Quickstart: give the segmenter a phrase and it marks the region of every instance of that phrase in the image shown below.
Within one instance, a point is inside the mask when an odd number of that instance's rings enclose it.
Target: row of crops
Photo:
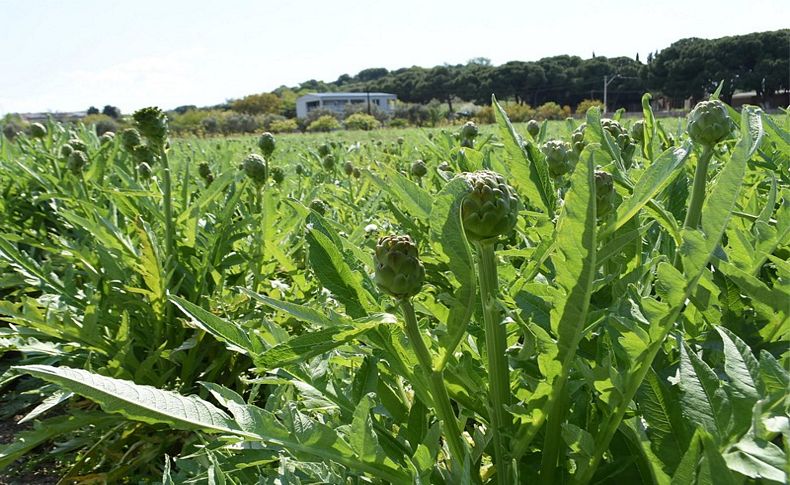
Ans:
[[[642,119],[604,118],[596,107],[582,120],[514,126],[494,99],[495,127],[416,131],[204,140],[171,138],[165,114],[153,107],[134,113],[134,128],[98,137],[86,126],[34,125],[28,134],[0,140],[0,418],[12,425],[13,437],[0,446],[0,472],[10,483],[25,483],[38,467],[54,467],[62,483],[344,483],[442,484],[589,483],[699,484],[786,483],[788,473],[790,354],[790,115],[769,116],[753,106],[737,112],[714,97],[696,107],[682,123],[667,127],[654,118],[645,94]]]

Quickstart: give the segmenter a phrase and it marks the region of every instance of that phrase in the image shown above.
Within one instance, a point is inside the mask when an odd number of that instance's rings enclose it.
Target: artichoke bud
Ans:
[[[99,140],[101,144],[108,144],[114,141],[115,137],[115,133],[111,131],[109,131],[104,133],[100,136]]]
[[[320,199],[315,199],[310,202],[309,207],[310,209],[323,216],[327,212],[328,208],[326,203]]]
[[[67,168],[75,175],[80,173],[84,167],[88,162],[88,158],[87,154],[83,151],[77,150],[73,150],[69,155],[67,163]]]
[[[405,139],[402,137],[398,137],[397,140],[397,144],[399,145],[403,145],[405,143]]]
[[[154,152],[150,147],[143,145],[139,145],[134,148],[132,154],[135,160],[139,162],[147,162],[150,166],[154,164],[156,160],[156,156]]]
[[[535,119],[529,121],[527,124],[527,131],[533,138],[537,137],[540,131],[540,125]]]
[[[331,170],[333,169],[335,165],[335,160],[336,162],[334,155],[330,153],[330,154],[326,155],[322,160],[322,166],[327,170]]]
[[[461,206],[461,216],[467,238],[473,241],[478,241],[495,238],[505,234],[512,230],[516,223],[519,207],[519,202],[514,191],[498,173],[490,171],[478,171],[470,173],[461,174],[469,186],[469,191],[465,196]]]
[[[275,148],[275,138],[273,134],[269,132],[265,132],[259,137],[258,142],[258,146],[265,158],[266,157],[270,156],[273,152]]]
[[[584,134],[586,126],[586,124],[581,124],[572,134],[572,141],[574,144],[579,143],[583,143],[584,141]]]
[[[345,174],[350,177],[353,173],[354,167],[352,162],[348,161],[347,160],[344,164],[343,169]]]
[[[644,140],[644,132],[645,124],[644,120],[637,120],[632,126],[630,132],[632,138],[637,142],[641,144]]]
[[[421,178],[427,174],[427,166],[423,160],[416,160],[411,164],[410,171],[412,175],[416,177]]]
[[[355,166],[352,173],[353,177],[359,179],[361,176],[361,171],[357,168]]]
[[[295,168],[295,173],[299,176],[301,176],[305,174],[305,172],[304,168],[302,164],[297,164]]]
[[[168,127],[167,118],[163,112],[157,107],[149,107],[138,110],[133,114],[133,118],[140,133],[153,145],[162,149],[165,149],[168,133]]]
[[[151,178],[152,174],[152,169],[150,165],[146,162],[140,162],[137,166],[138,173],[143,180],[147,180]]]
[[[595,171],[594,176],[595,181],[596,199],[597,213],[598,217],[604,217],[609,214],[613,206],[614,198],[614,191],[613,178],[608,172],[602,171]]]
[[[478,135],[479,131],[477,125],[472,121],[467,121],[462,127],[460,131],[460,136],[462,140],[474,140]]]
[[[70,144],[63,144],[60,149],[60,153],[61,157],[67,159],[74,149],[73,148]]]
[[[559,140],[551,140],[543,144],[541,150],[546,157],[550,173],[554,178],[559,177],[570,171],[572,162],[571,157],[572,150],[571,145],[567,142]]]
[[[271,172],[272,178],[275,183],[279,185],[283,182],[285,178],[285,174],[284,170],[280,167],[274,167]]]
[[[212,175],[210,167],[208,163],[209,162],[203,161],[198,166],[198,173],[201,178],[205,180],[210,176]]]
[[[122,145],[127,152],[132,153],[135,151],[136,147],[140,146],[142,142],[141,136],[139,131],[133,128],[127,128],[121,132]]]
[[[331,147],[326,142],[318,147],[318,152],[321,157],[326,157],[331,151]]]
[[[424,267],[419,258],[417,247],[409,235],[401,236],[391,235],[380,238],[375,248],[375,281],[380,288],[389,294],[397,298],[406,298],[416,295],[422,288],[425,277]]]
[[[80,151],[88,153],[87,152],[87,146],[81,139],[77,138],[73,138],[68,141],[68,144],[72,147],[73,151]]]
[[[47,134],[47,128],[43,124],[39,123],[34,123],[30,125],[30,135],[35,138],[44,138]]]
[[[718,100],[699,102],[688,116],[688,127],[687,129],[689,136],[693,142],[704,146],[712,146],[728,137],[736,127],[728,112],[726,105]]]
[[[258,154],[250,154],[242,161],[242,167],[246,175],[252,180],[254,184],[260,187],[265,183],[268,177],[268,168],[266,160]]]

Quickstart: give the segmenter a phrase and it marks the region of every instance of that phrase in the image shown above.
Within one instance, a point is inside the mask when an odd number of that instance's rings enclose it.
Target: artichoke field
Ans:
[[[772,117],[751,106],[737,112],[712,96],[679,123],[665,124],[654,117],[646,94],[640,119],[606,118],[593,106],[582,120],[514,126],[494,98],[495,126],[457,125],[426,133],[412,130],[208,139],[171,139],[165,113],[154,107],[138,111],[125,132],[98,137],[86,126],[33,125],[28,133],[0,139],[0,418],[13,424],[14,437],[0,445],[0,479],[20,483],[28,470],[54,462],[64,483],[286,483],[501,484],[558,483],[699,484],[787,483],[790,434],[790,113]]]

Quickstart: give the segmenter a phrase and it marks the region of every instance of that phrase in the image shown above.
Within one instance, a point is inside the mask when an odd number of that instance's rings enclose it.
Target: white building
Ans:
[[[394,103],[397,99],[397,95],[385,93],[364,93],[335,92],[331,93],[312,93],[299,97],[296,101],[296,112],[297,118],[305,118],[309,112],[318,109],[325,109],[340,114],[344,113],[347,105],[359,105],[370,106],[371,110],[376,109],[385,112],[389,112],[393,109]]]

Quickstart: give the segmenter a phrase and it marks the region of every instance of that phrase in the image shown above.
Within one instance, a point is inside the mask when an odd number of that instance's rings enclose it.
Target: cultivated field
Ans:
[[[611,120],[592,107],[585,120],[512,125],[495,102],[497,125],[202,139],[171,139],[163,113],[150,107],[134,114],[135,129],[99,137],[85,126],[40,125],[10,140],[0,136],[0,415],[1,419],[0,482],[34,483],[45,469],[65,483],[386,483],[403,484],[626,483],[630,484],[787,483],[790,281],[790,115],[768,117],[752,106],[738,113],[717,101],[701,103],[686,119],[654,120],[646,94],[644,118]]]

